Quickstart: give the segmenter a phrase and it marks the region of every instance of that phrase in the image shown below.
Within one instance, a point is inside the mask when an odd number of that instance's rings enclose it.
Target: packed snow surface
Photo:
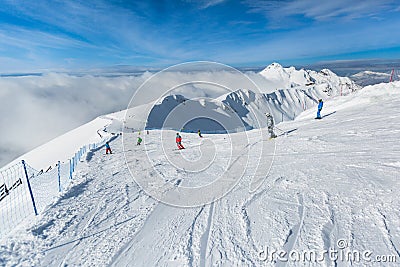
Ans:
[[[353,94],[325,101],[322,120],[314,120],[315,109],[307,110],[291,122],[283,122],[277,126],[287,134],[280,134],[276,140],[259,140],[260,133],[265,133],[265,128],[228,134],[207,134],[201,139],[194,133],[182,133],[185,150],[174,150],[174,130],[150,130],[149,134],[142,132],[144,144],[123,149],[120,137],[111,143],[114,154],[105,156],[104,151],[94,151],[92,156],[79,165],[70,189],[34,220],[19,226],[12,235],[1,241],[0,265],[45,266],[229,266],[309,265],[301,262],[269,260],[264,258],[266,251],[279,250],[303,252],[309,250],[322,251],[340,247],[361,252],[368,250],[372,252],[371,261],[377,260],[376,256],[392,255],[400,261],[400,198],[396,190],[400,185],[400,116],[397,111],[400,104],[400,82],[367,87]],[[244,175],[232,191],[218,201],[192,208],[182,208],[165,205],[146,194],[135,182],[126,166],[127,161],[134,175],[151,179],[156,173],[164,175],[164,179],[174,185],[199,185],[212,182],[211,168],[215,174],[222,173],[232,166],[244,169]],[[249,192],[255,163],[271,157],[271,152],[275,156],[270,171],[261,185],[255,192]],[[259,158],[259,154],[250,154],[250,159],[232,158],[232,147],[228,144],[232,139],[244,141],[238,147],[252,150],[276,142],[276,150],[270,150]],[[328,266],[365,266],[366,262],[337,260],[333,262],[326,257],[317,265]],[[189,173],[192,162],[199,158],[198,163],[211,162],[202,172],[197,172],[195,177]],[[138,133],[123,133],[124,142],[135,144]],[[178,159],[187,169],[176,168],[169,159]],[[143,164],[146,157],[151,157],[154,165]],[[166,148],[163,153],[156,153],[160,147]],[[159,138],[161,132],[166,138]]]

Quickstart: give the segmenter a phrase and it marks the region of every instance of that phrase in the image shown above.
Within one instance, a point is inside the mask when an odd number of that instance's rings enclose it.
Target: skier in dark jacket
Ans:
[[[198,133],[199,137],[202,138],[202,135],[200,130],[199,128]]]
[[[267,119],[267,124],[268,132],[270,136],[270,139],[275,138],[277,137],[275,133],[274,132],[274,120],[271,114],[270,113],[266,113]]]
[[[110,142],[106,142],[105,146],[106,150],[106,154],[108,154],[109,151],[111,155],[112,153],[111,149],[109,143]]]
[[[322,118],[320,113],[323,107],[323,103],[322,99],[319,99],[319,101],[317,115],[316,119],[320,119]]]
[[[179,134],[178,132],[176,135],[176,141],[178,149],[184,149],[183,145],[181,144],[182,140],[182,138]]]

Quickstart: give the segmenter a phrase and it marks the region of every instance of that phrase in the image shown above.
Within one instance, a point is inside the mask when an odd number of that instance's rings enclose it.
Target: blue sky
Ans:
[[[37,71],[90,69],[121,65],[152,67],[161,67],[192,60],[205,60],[216,61],[236,66],[265,66],[275,60],[285,65],[309,64],[321,61],[368,59],[384,58],[389,59],[400,58],[400,0],[345,0],[325,1],[303,0],[294,1],[232,0],[188,0],[128,1],[119,0],[107,1],[98,0],[70,1],[29,1],[1,0],[0,19],[0,73]]]

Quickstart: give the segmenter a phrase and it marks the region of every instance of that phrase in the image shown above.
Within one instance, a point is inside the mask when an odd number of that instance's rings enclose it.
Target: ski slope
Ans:
[[[260,140],[259,136],[265,137],[265,128],[229,134],[205,134],[202,140],[196,134],[182,133],[183,144],[188,148],[182,151],[174,150],[174,132],[154,130],[143,134],[144,145],[123,147],[121,136],[111,143],[113,155],[105,155],[103,151],[95,151],[80,165],[73,186],[34,221],[28,222],[15,231],[11,237],[1,241],[0,264],[7,266],[248,266],[291,266],[308,265],[308,263],[271,261],[262,258],[267,250],[301,251],[312,250],[320,251],[338,248],[338,241],[348,249],[360,251],[372,250],[372,262],[380,255],[393,255],[400,262],[400,198],[398,194],[400,166],[400,116],[397,111],[400,104],[400,82],[367,87],[353,94],[325,101],[322,120],[314,120],[315,109],[307,110],[293,121],[281,123],[277,126],[288,133],[276,138],[276,151],[270,147],[275,141]],[[199,186],[207,184],[232,166],[237,170],[243,170],[243,176],[227,195],[212,203],[190,208],[179,208],[159,202],[145,193],[135,182],[130,172],[137,178],[150,179],[156,175],[164,175],[164,180],[172,185]],[[270,161],[273,154],[273,164],[261,186],[254,192],[249,192],[257,162]],[[323,266],[365,266],[366,262],[331,260],[325,258],[317,264]],[[135,143],[137,133],[123,133],[124,143]],[[374,266],[394,266],[395,262],[388,265],[375,261]],[[191,172],[191,168],[203,165],[202,171]],[[229,144],[242,140],[234,149]],[[255,153],[265,146],[267,153]],[[239,153],[245,147],[249,153]],[[148,157],[154,165],[146,164]],[[230,178],[237,179],[235,171]]]

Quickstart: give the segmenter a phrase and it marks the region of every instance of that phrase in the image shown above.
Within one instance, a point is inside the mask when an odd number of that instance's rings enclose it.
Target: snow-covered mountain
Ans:
[[[281,88],[291,88],[296,87],[301,85],[305,86],[306,85],[310,85],[314,84],[314,81],[306,70],[300,69],[302,70],[296,70],[294,67],[284,68],[278,63],[272,63],[259,73],[267,79],[275,82]]]
[[[275,116],[277,122],[289,120],[292,120],[304,110],[315,105],[317,99],[326,97],[326,94],[320,91],[309,88],[304,90],[286,89],[279,90],[269,94],[255,93],[253,91],[241,89],[224,95],[216,99],[209,99],[205,98],[197,99],[188,99],[181,95],[173,95],[167,96],[152,104],[148,104],[130,109],[125,120],[125,127],[136,130],[145,129],[165,129],[182,130],[186,132],[197,132],[198,129],[206,133],[218,133],[235,132],[266,127],[266,118],[265,113],[270,112]],[[121,111],[115,118],[120,120],[125,114]],[[141,113],[146,109],[148,112]]]
[[[261,87],[259,93],[249,89],[238,89],[214,99],[204,97],[194,98],[188,98],[184,95],[178,94],[171,94],[151,103],[129,109],[125,121],[126,127],[132,129],[168,129],[183,130],[189,132],[196,132],[199,128],[204,132],[212,133],[235,132],[266,127],[266,112],[272,113],[276,122],[292,120],[303,111],[315,105],[320,98],[325,99],[339,95],[346,95],[361,88],[347,77],[339,77],[327,68],[318,72],[307,70],[297,70],[293,67],[283,68],[279,63],[273,63],[258,74],[265,80],[263,84],[268,86]]]
[[[298,70],[293,67],[284,68],[278,63],[272,63],[259,73],[268,80],[273,81],[277,89],[285,89],[292,88],[296,89],[313,88],[324,92],[329,96],[343,95],[361,89],[349,77],[340,77],[328,69],[323,69],[318,72],[315,71],[302,69]]]

